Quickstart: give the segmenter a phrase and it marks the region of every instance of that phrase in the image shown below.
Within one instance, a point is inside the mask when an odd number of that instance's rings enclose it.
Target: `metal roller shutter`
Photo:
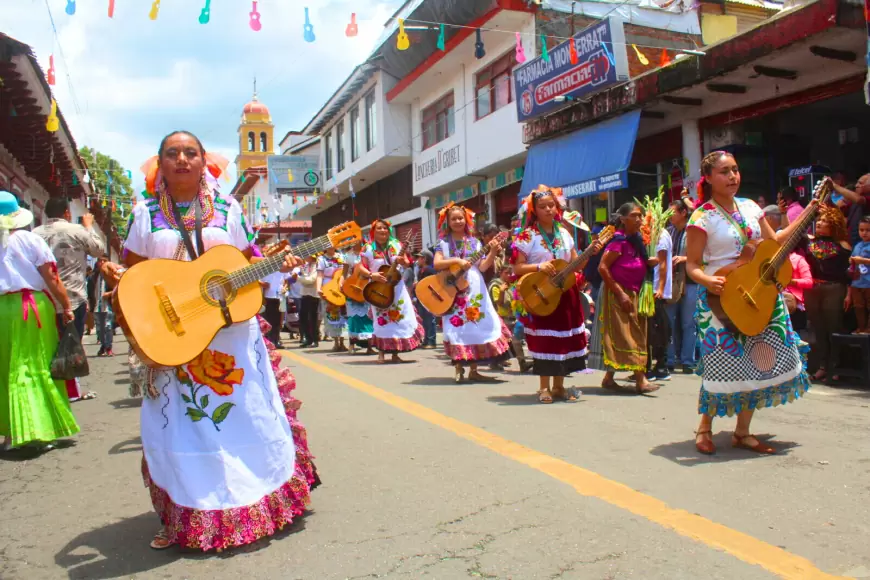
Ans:
[[[422,248],[422,219],[417,219],[401,224],[394,224],[394,228],[396,237],[400,242],[404,242],[406,237],[411,233],[415,234],[409,247],[409,251],[413,252],[418,251]]]

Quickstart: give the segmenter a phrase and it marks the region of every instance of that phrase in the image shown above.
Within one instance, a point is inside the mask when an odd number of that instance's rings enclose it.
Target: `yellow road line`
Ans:
[[[582,495],[597,498],[670,529],[693,540],[728,553],[749,564],[757,565],[782,578],[801,580],[815,580],[841,578],[821,571],[808,560],[746,534],[680,509],[672,508],[662,501],[593,472],[529,448],[479,428],[444,415],[417,403],[379,388],[288,351],[279,351],[286,357],[420,419],[443,428],[459,436],[548,475],[571,486]]]

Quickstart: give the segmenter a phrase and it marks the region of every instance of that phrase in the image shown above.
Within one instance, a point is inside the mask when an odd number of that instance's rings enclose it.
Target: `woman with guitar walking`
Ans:
[[[318,294],[321,298],[321,311],[324,324],[324,335],[333,340],[332,352],[347,352],[343,335],[347,325],[346,318],[342,312],[342,306],[332,303],[323,292],[324,285],[331,281],[336,274],[343,271],[345,264],[343,257],[333,248],[328,248],[322,255],[317,258],[317,273],[316,286]],[[336,284],[336,292],[340,288],[340,284]]]
[[[416,350],[422,342],[425,334],[422,324],[413,306],[409,292],[399,275],[397,280],[392,286],[393,297],[391,302],[383,307],[372,305],[373,324],[373,344],[379,351],[378,363],[385,364],[385,354],[391,354],[391,363],[402,363],[398,353]],[[369,280],[369,285],[377,283],[385,287],[390,284],[384,274],[378,271],[385,266],[393,271],[410,267],[411,261],[406,251],[393,235],[391,224],[385,220],[378,219],[373,222],[369,233],[370,243],[366,245],[362,254],[359,269],[364,279]]]
[[[374,353],[371,342],[373,335],[373,324],[370,306],[364,301],[355,300],[354,296],[363,297],[354,290],[361,290],[362,283],[357,284],[355,281],[358,274],[358,266],[361,262],[362,243],[359,243],[344,255],[348,276],[343,284],[342,289],[346,296],[347,325],[350,348],[350,353],[354,353],[356,348],[366,348],[365,354],[369,355]],[[349,283],[354,288],[348,288]]]
[[[456,383],[462,382],[465,374],[464,365],[470,365],[468,379],[472,381],[491,382],[493,378],[480,375],[477,365],[499,362],[510,358],[511,334],[494,307],[485,284],[483,273],[493,266],[501,241],[498,237],[494,238],[485,246],[473,235],[474,213],[464,207],[455,205],[451,202],[439,212],[438,229],[441,237],[434,256],[434,268],[440,272],[456,265],[461,267],[468,282],[468,289],[457,294],[451,309],[442,317],[444,351],[454,364]]]
[[[287,370],[281,370],[277,379],[257,317],[223,327],[197,358],[174,368],[150,368],[141,414],[142,472],[154,506],[163,525],[150,544],[153,549],[166,549],[174,544],[204,551],[243,545],[274,534],[307,510],[310,490],[318,481],[307,447],[304,428],[294,419],[298,405],[286,396],[295,383]],[[198,138],[187,132],[175,132],[162,139],[157,156],[143,166],[149,195],[134,208],[128,227],[124,259],[129,268],[122,276],[132,275],[138,263],[151,259],[187,261],[222,245],[233,245],[251,262],[255,262],[253,239],[238,202],[215,191],[209,179],[219,177],[225,165],[209,158]],[[288,254],[281,269],[287,273],[300,261]],[[194,280],[192,295],[200,296]]]
[[[533,362],[533,371],[540,379],[538,398],[541,403],[550,404],[556,398],[568,401],[577,400],[576,394],[564,388],[564,379],[567,375],[586,369],[587,335],[584,323],[585,318],[579,294],[583,284],[577,282],[560,296],[556,310],[547,316],[539,316],[529,311],[525,322],[524,333]],[[529,194],[523,203],[525,210],[523,216],[524,228],[516,237],[512,247],[511,261],[516,275],[520,277],[540,272],[552,278],[560,274],[553,262],[558,259],[575,261],[578,257],[572,234],[561,226],[562,208],[561,189],[541,185]],[[595,241],[593,252],[600,251],[600,245]],[[577,264],[578,271],[583,265],[585,261]],[[567,272],[573,277],[575,272]]]
[[[713,454],[716,450],[713,440],[712,426],[713,418],[737,415],[737,424],[731,438],[732,446],[765,454],[776,453],[775,448],[761,442],[751,434],[750,424],[755,410],[792,402],[804,394],[811,385],[805,370],[805,348],[792,328],[782,296],[776,296],[775,306],[766,327],[757,335],[749,336],[728,329],[725,322],[711,310],[709,295],[722,295],[727,280],[720,270],[738,261],[745,246],[759,240],[774,240],[779,244],[785,243],[818,206],[816,199],[785,229],[775,233],[764,218],[762,209],[752,200],[737,197],[741,179],[736,160],[729,152],[715,151],[703,158],[700,168],[702,176],[698,188],[700,206],[693,213],[688,223],[686,237],[687,275],[700,284],[696,314],[701,345],[701,360],[697,371],[702,378],[698,407],[701,419],[696,435],[696,448],[702,454]]]

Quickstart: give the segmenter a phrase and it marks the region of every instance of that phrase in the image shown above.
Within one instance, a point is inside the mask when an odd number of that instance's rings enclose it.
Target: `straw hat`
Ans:
[[[0,230],[10,231],[27,227],[32,223],[34,217],[32,212],[26,209],[20,207],[17,198],[11,193],[4,190],[0,190]]]
[[[563,220],[575,228],[580,229],[584,231],[590,231],[589,226],[583,221],[582,216],[578,211],[570,210],[563,213]]]

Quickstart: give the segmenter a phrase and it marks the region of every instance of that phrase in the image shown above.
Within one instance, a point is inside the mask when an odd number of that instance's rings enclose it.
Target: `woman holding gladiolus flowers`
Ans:
[[[559,305],[553,313],[547,316],[537,316],[529,312],[524,319],[526,340],[534,363],[532,371],[540,377],[538,396],[540,403],[552,403],[555,398],[570,401],[577,400],[577,393],[564,388],[564,378],[571,373],[586,370],[587,334],[584,324],[585,316],[581,305],[580,288],[585,284],[579,272],[577,283],[562,294]],[[552,260],[559,259],[569,261],[576,259],[577,255],[572,234],[561,225],[563,207],[561,189],[539,185],[524,201],[525,210],[523,218],[525,227],[517,236],[512,247],[511,262],[518,277],[535,272],[543,272],[551,276],[558,274]]]
[[[444,350],[455,366],[455,382],[460,383],[464,377],[464,365],[470,365],[469,380],[487,382],[494,380],[478,373],[478,365],[496,363],[510,358],[511,334],[494,307],[486,287],[482,273],[492,267],[498,252],[499,241],[494,238],[488,245],[486,256],[475,265],[467,259],[482,248],[481,242],[472,234],[474,226],[474,213],[464,207],[455,205],[451,202],[440,211],[438,226],[440,238],[434,257],[434,268],[439,271],[458,265],[462,267],[469,284],[468,289],[457,295],[452,309],[442,317]]]

